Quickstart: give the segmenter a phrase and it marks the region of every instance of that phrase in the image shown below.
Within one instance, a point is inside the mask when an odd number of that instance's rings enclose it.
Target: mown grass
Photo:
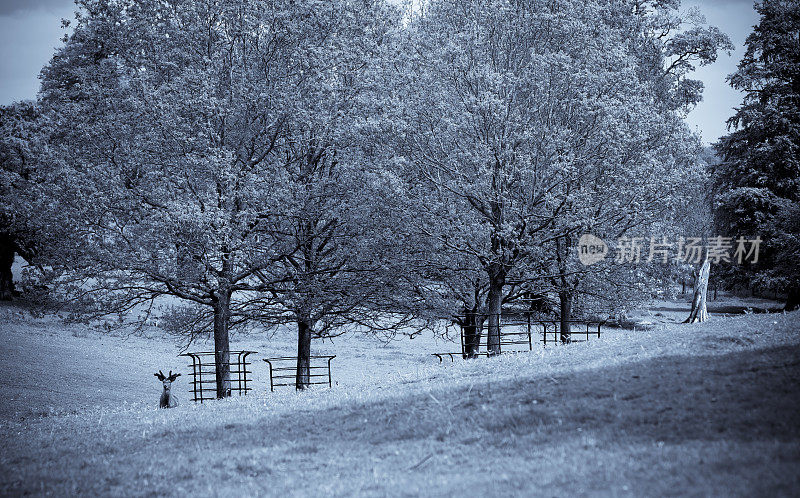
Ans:
[[[396,383],[374,380],[374,389],[327,391],[246,398],[169,410],[104,408],[26,421],[4,421],[0,463],[0,494],[86,495],[266,495],[467,496],[594,495],[623,496],[793,496],[800,488],[800,313],[782,316],[741,317],[698,326],[677,326],[647,335],[631,335],[615,340],[551,349],[540,354],[509,356],[439,367]]]

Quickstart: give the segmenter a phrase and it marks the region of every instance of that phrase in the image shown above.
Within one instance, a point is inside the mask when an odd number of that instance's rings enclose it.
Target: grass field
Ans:
[[[428,353],[455,347],[429,336],[387,342],[356,334],[313,346],[316,353],[334,353],[334,387],[299,394],[289,390],[267,394],[264,367],[255,364],[257,391],[251,396],[197,405],[188,402],[185,360],[176,358],[177,346],[164,338],[116,337],[49,319],[34,319],[13,305],[2,305],[2,377],[0,495],[160,495],[388,496],[596,496],[796,496],[800,491],[800,313],[719,317],[698,326],[664,323],[646,331],[607,330],[600,339],[568,346],[536,346],[533,352],[486,359],[440,363]],[[184,372],[175,387],[182,396],[181,406],[172,410],[155,410],[161,386],[151,373],[172,368]],[[288,332],[271,337],[239,337],[234,345],[273,355],[291,353],[292,335]]]

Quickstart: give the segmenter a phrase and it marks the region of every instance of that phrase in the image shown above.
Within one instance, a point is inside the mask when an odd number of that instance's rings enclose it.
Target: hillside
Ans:
[[[192,405],[181,384],[182,405],[172,410],[155,410],[159,388],[152,369],[185,369],[174,344],[160,338],[117,338],[47,320],[35,320],[9,306],[3,308],[3,384],[0,494],[111,495],[231,495],[235,494],[413,496],[571,494],[594,495],[792,495],[800,484],[800,313],[718,318],[701,325],[664,324],[647,331],[609,330],[599,339],[566,347],[536,347],[534,352],[473,361],[440,364],[428,353],[452,348],[429,337],[385,343],[354,334],[316,348],[337,354],[334,366],[335,387],[298,394],[288,390],[270,394],[264,389],[263,369],[256,372],[257,393],[228,401]],[[259,350],[289,348],[289,336],[241,338],[238,343]]]

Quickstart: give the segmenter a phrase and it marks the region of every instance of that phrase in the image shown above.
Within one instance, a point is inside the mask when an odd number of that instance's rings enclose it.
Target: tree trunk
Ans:
[[[505,283],[505,275],[500,271],[491,271],[490,275],[489,290],[487,298],[488,317],[487,336],[487,352],[490,356],[502,353],[500,345],[501,333],[500,323],[502,307],[503,287]]]
[[[486,315],[479,313],[477,313],[475,317],[475,324],[474,349],[475,355],[472,357],[476,357],[480,351],[480,345],[483,332],[484,323],[486,319]]]
[[[467,311],[464,315],[464,320],[461,324],[461,332],[464,336],[464,342],[461,351],[461,355],[464,359],[471,358],[475,358],[477,355],[479,342],[475,340],[478,332],[475,313],[471,311]]]
[[[462,356],[464,359],[473,358],[476,356],[477,350],[475,338],[477,334],[475,319],[475,314],[471,312],[466,312],[463,321],[461,325],[463,338],[462,351]]]
[[[792,311],[800,308],[800,288],[796,288],[794,289],[790,289],[787,294],[787,298],[784,309],[786,311]]]
[[[699,274],[695,279],[694,294],[691,311],[689,316],[684,323],[690,323],[703,322],[708,319],[707,304],[707,294],[710,271],[710,263],[707,252]]]
[[[475,358],[478,356],[483,326],[485,318],[482,314],[478,313],[477,309],[466,311],[462,327],[463,337],[464,335],[462,355],[464,359]]]
[[[503,192],[504,182],[502,169],[504,164],[497,158],[492,165],[492,191],[493,197],[490,201],[492,230],[491,237],[491,251],[493,260],[486,268],[489,280],[487,303],[488,324],[487,331],[487,353],[490,357],[501,353],[501,330],[500,326],[502,309],[503,288],[505,284],[507,270],[510,266],[510,254],[503,232],[504,228],[504,209]]]
[[[9,237],[0,234],[0,300],[6,301],[10,301],[15,294],[12,270],[15,254],[15,245]]]
[[[216,390],[217,398],[224,398],[230,396],[231,392],[230,375],[230,359],[229,336],[230,310],[230,291],[224,290],[218,291],[217,300],[214,309],[214,334],[215,352]]]
[[[312,328],[307,318],[297,318],[298,334],[298,348],[296,374],[296,390],[304,390],[310,386],[310,353],[312,332]]]
[[[560,307],[560,338],[561,342],[566,344],[571,342],[571,332],[570,323],[573,300],[573,294],[568,291],[562,291],[559,293]]]

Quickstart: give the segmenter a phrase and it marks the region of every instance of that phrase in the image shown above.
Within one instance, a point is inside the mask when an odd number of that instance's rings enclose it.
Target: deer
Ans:
[[[163,384],[163,391],[160,398],[159,408],[172,408],[178,406],[177,398],[172,394],[171,389],[172,383],[181,375],[180,373],[172,374],[171,369],[166,377],[159,369],[159,372],[154,374]]]

